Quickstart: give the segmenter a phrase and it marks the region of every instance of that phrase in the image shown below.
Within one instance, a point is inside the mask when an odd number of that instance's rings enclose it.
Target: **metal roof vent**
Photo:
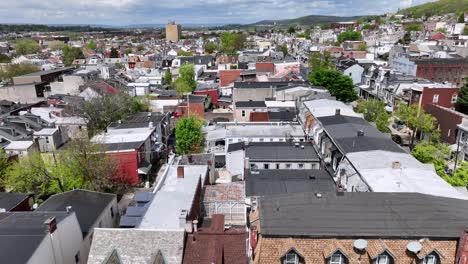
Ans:
[[[417,254],[421,251],[422,247],[421,243],[416,241],[411,241],[413,242],[409,242],[407,246],[407,250],[415,254]]]
[[[316,195],[316,197],[320,199],[321,197],[322,199],[322,195],[323,194],[319,193],[314,194]]]
[[[358,132],[357,130],[357,136],[360,137],[365,135],[363,134],[365,134],[363,130],[359,130]]]
[[[354,248],[355,248],[359,251],[364,251],[366,248],[368,244],[366,240],[362,239],[359,239],[354,241]]]

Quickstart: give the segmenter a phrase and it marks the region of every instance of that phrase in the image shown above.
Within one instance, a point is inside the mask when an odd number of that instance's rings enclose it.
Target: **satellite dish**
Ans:
[[[362,239],[359,239],[354,241],[354,246],[356,249],[361,251],[366,249],[367,245],[368,244],[366,240]]]
[[[421,251],[422,247],[421,243],[417,242],[418,241],[415,241],[408,243],[407,247],[408,251],[413,252],[411,253],[417,254]]]

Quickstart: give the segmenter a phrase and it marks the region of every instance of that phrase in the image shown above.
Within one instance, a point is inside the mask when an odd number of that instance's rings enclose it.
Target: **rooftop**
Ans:
[[[84,236],[90,232],[97,219],[99,218],[104,211],[116,197],[116,195],[83,190],[75,189],[75,190],[53,195],[43,203],[36,209],[36,212],[57,211],[61,211],[66,212],[66,206],[72,206],[71,210],[75,212],[82,231]]]
[[[340,114],[344,116],[352,116],[359,117],[363,115],[354,112],[351,106],[347,105],[342,102],[334,100],[324,99],[320,99],[318,100],[313,100],[304,102],[304,104],[314,117],[318,118],[327,116],[331,116],[335,115],[336,109],[340,109]]]
[[[252,161],[319,161],[319,158],[312,145],[304,142],[299,143],[295,144],[291,142],[251,142],[245,146],[246,152],[245,156],[249,158],[251,162]]]
[[[13,209],[18,205],[24,201],[24,200],[29,198],[31,196],[28,194],[14,193],[0,192],[0,210],[3,209],[7,212]]]
[[[152,133],[153,133],[155,128],[145,127],[139,127],[135,128],[115,129],[109,129],[106,134],[105,132],[97,135],[90,140],[95,143],[105,144],[120,143],[138,142],[142,142],[149,138]]]
[[[260,210],[261,231],[263,235],[288,236],[326,237],[383,238],[431,238],[458,239],[462,230],[467,227],[468,219],[468,202],[460,200],[413,193],[386,193],[364,192],[353,192],[340,195],[333,193],[323,193],[320,199],[313,193],[292,194],[280,196],[270,196],[262,198],[259,204]]]
[[[251,101],[237,101],[235,104],[236,108],[266,108],[266,104],[265,101],[255,101],[249,100]]]

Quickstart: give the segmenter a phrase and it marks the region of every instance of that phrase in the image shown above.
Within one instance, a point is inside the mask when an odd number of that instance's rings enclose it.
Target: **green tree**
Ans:
[[[65,45],[63,41],[54,41],[48,44],[48,48],[51,50],[63,50],[63,49]]]
[[[11,63],[11,58],[4,54],[0,54],[0,63]]]
[[[170,71],[169,70],[165,72],[164,77],[164,84],[169,85],[172,83],[172,75]]]
[[[468,25],[465,25],[463,35],[468,35]]]
[[[468,77],[465,77],[463,86],[460,88],[457,100],[457,109],[461,112],[465,114],[468,114]]]
[[[284,56],[287,56],[288,54],[288,48],[287,44],[284,44],[279,46],[279,50],[283,53]]]
[[[223,32],[220,36],[221,42],[220,47],[221,51],[226,53],[229,55],[236,55],[237,51],[238,51],[244,48],[246,40],[246,36],[243,34],[239,33],[235,33]]]
[[[35,41],[31,39],[21,39],[16,42],[15,49],[18,54],[23,55],[32,54],[36,53],[40,51],[40,47],[38,43]]]
[[[411,42],[411,34],[408,30],[406,33],[405,31],[404,37],[397,42],[404,45],[409,45]]]
[[[316,52],[312,53],[309,57],[308,64],[312,69],[316,69],[320,68],[327,69],[334,69],[334,63],[333,63],[331,54],[327,51],[323,51],[325,52]]]
[[[6,175],[10,166],[10,162],[8,156],[3,149],[0,149],[0,191],[4,191],[5,189],[5,181]]]
[[[119,58],[119,53],[117,49],[113,47],[112,46],[110,53],[110,58]]]
[[[384,133],[389,133],[389,127],[388,129],[390,115],[385,109],[385,105],[383,101],[379,100],[371,99],[369,100],[360,100],[357,109],[356,107],[356,112],[364,114],[365,120],[376,123],[378,130]]]
[[[458,18],[458,21],[456,22],[461,23],[465,23],[465,16],[463,11],[462,14],[461,12]]]
[[[414,31],[423,31],[423,26],[422,24],[412,23],[413,24],[408,24],[404,26],[404,29],[409,32]]]
[[[87,48],[91,50],[95,50],[97,47],[96,43],[92,40],[90,40],[86,46]]]
[[[343,43],[345,41],[358,41],[362,40],[362,35],[360,32],[354,31],[347,31],[339,34],[337,39],[339,43]]]
[[[361,51],[367,51],[367,45],[364,43],[360,45],[359,46],[358,50]]]
[[[218,49],[218,46],[213,42],[209,41],[205,43],[204,47],[205,51],[207,54],[211,54],[215,52],[214,51]]]
[[[411,141],[410,145],[410,149],[412,149],[414,145],[414,141],[416,134],[420,131],[426,133],[429,137],[431,141],[436,142],[438,141],[440,136],[439,131],[435,128],[436,118],[431,115],[432,114],[425,113],[423,109],[417,105],[408,106],[408,105],[402,103],[398,107],[397,111],[395,113],[399,120],[407,125],[412,131]]]
[[[444,169],[448,167],[446,160],[449,154],[449,147],[444,144],[427,141],[424,141],[417,145],[416,145],[412,151],[412,155],[422,163],[430,163],[434,164],[436,171],[439,176],[443,177],[447,176]]]
[[[115,63],[115,67],[118,71],[119,70],[125,69],[125,66],[121,63]]]
[[[68,66],[72,64],[75,59],[84,59],[85,57],[81,49],[76,47],[74,47],[64,46],[63,51],[63,57],[62,59],[64,64]]]
[[[205,121],[194,116],[189,117],[182,117],[177,123],[175,131],[176,143],[176,150],[178,154],[187,154],[198,153],[202,152],[204,137],[201,129]]]
[[[352,79],[347,76],[342,75],[339,71],[322,68],[317,68],[310,73],[309,78],[310,82],[314,85],[321,86],[325,87],[330,93],[331,95],[336,97],[336,99],[345,102],[350,102],[355,100],[358,98],[357,93],[354,87]]]
[[[190,52],[182,50],[179,50],[177,53],[178,56],[192,56],[194,55]]]
[[[181,97],[182,96],[188,93],[190,93],[194,90],[188,84],[181,79],[177,79],[174,83],[174,88],[176,91],[177,95]]]
[[[461,162],[460,166],[456,169],[455,174],[452,176],[445,176],[444,178],[447,182],[453,186],[461,186],[468,187],[468,162]]]
[[[19,64],[10,64],[4,67],[0,68],[0,80],[3,80],[12,83],[12,78],[18,76],[40,71],[40,68],[35,65],[28,63],[21,63]]]
[[[192,64],[187,63],[183,65],[182,65],[179,70],[179,76],[176,82],[178,82],[181,88],[182,87],[186,88],[188,89],[181,89],[184,90],[188,90],[185,92],[191,92],[196,88],[195,73],[195,66]]]
[[[303,33],[300,33],[296,34],[297,39],[298,38],[301,38],[310,39],[310,34]]]
[[[142,46],[141,44],[137,46],[137,51],[142,52],[140,51],[144,51],[145,48],[143,44]]]
[[[295,27],[293,26],[289,26],[287,31],[289,35],[290,34],[291,35],[296,32]]]

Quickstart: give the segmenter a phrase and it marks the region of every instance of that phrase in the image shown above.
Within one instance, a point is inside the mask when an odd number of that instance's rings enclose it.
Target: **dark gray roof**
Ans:
[[[133,114],[126,119],[121,122],[122,123],[115,122],[110,125],[110,127],[119,129],[130,128],[135,128],[148,127],[150,122],[152,122],[155,127],[158,124],[163,120],[166,115],[166,114],[162,113],[152,112],[141,112]]]
[[[72,211],[76,212],[77,218],[84,236],[88,233],[102,213],[113,200],[116,199],[116,195],[112,194],[102,193],[83,190],[78,190],[78,189],[54,195],[41,204],[36,211],[66,211],[66,206],[72,206]]]
[[[18,76],[18,77],[22,77],[39,76],[43,76],[49,74],[60,73],[71,72],[76,68],[74,67],[62,67],[64,68],[60,68],[44,71],[39,71],[23,75]]]
[[[19,264],[27,263],[29,259],[43,240],[47,233],[47,228],[44,223],[48,218],[52,216],[56,218],[57,223],[59,223],[68,216],[70,216],[70,214],[63,212],[15,212],[13,213],[0,213],[0,263]]]
[[[0,208],[4,208],[7,212],[11,210],[22,202],[30,197],[31,196],[27,194],[13,193],[0,192]]]
[[[257,171],[248,171],[246,178],[246,196],[259,196],[272,195],[289,194],[305,192],[331,192],[335,190],[335,183],[329,174],[323,170],[259,170]]]
[[[462,230],[468,227],[468,202],[464,200],[445,198],[415,193],[402,193],[352,192],[339,196],[335,193],[322,193],[322,198],[317,198],[314,193],[306,193],[277,196],[262,197],[259,204],[260,210],[261,230],[263,235],[296,236],[364,238],[368,237],[391,238],[435,238],[458,239]]]
[[[132,142],[116,143],[102,144],[104,150],[105,149],[107,151],[112,151],[127,150],[131,150],[138,149],[143,143],[144,145],[144,141],[139,141],[141,142]]]
[[[211,153],[205,153],[201,154],[197,154],[187,155],[181,156],[179,161],[179,165],[206,165],[214,159],[213,154]]]
[[[251,101],[237,101],[235,104],[237,108],[266,108],[266,106],[265,101],[255,101],[249,100]]]
[[[339,115],[332,116],[320,117],[318,118],[331,138],[339,145],[340,149],[346,153],[376,150],[381,150],[405,153],[405,151],[401,148],[389,137],[379,131],[367,121],[359,117],[355,117]],[[363,131],[364,135],[358,137],[358,131]]]
[[[296,119],[296,114],[295,112],[287,111],[280,111],[276,112],[268,112],[268,115],[269,121],[277,122],[282,121],[294,121],[295,117]]]
[[[302,84],[306,85],[306,82],[302,81],[281,81],[279,82],[234,82],[234,88],[271,88],[283,87],[291,85],[295,85]]]
[[[318,161],[319,158],[313,146],[305,142],[300,142],[296,147],[294,143],[286,142],[251,142],[246,148],[246,156],[252,161],[261,161],[259,160],[268,161]]]
[[[235,142],[237,143],[232,143],[228,145],[227,153],[232,152],[240,150],[243,150],[244,148],[244,142]]]

